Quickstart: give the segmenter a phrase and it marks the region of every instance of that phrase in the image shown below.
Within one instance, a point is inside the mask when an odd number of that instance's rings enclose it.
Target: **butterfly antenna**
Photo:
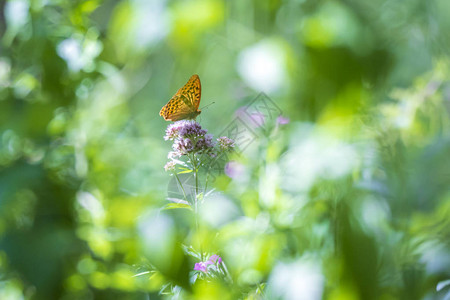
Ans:
[[[202,110],[213,104],[215,104],[215,102],[211,102],[213,103],[210,103],[202,107],[201,110]]]

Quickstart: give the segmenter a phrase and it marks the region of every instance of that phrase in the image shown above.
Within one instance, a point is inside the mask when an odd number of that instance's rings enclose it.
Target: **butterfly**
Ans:
[[[161,116],[167,121],[176,121],[186,119],[194,119],[202,112],[198,108],[200,103],[201,93],[201,86],[200,79],[198,75],[194,74],[190,78],[187,83],[176,92],[176,93],[160,111],[159,114]]]

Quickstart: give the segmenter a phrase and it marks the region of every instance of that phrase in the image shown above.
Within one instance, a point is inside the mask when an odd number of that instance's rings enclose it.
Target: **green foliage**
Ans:
[[[0,3],[0,299],[170,299],[177,296],[181,299],[441,299],[449,297],[450,259],[450,54],[450,5],[447,0],[249,1],[234,0],[112,1],[55,1],[7,0]],[[256,136],[240,155],[229,155],[236,169],[234,175],[218,174],[207,183],[214,191],[200,194],[198,228],[193,223],[194,208],[184,203],[170,203],[167,199],[173,178],[163,170],[171,146],[162,139],[168,123],[158,116],[159,110],[192,74],[199,74],[203,85],[201,107],[214,102],[196,119],[217,138],[261,91],[265,92],[291,122],[262,129],[244,119]],[[224,279],[203,275],[192,281],[194,265],[213,254],[221,255],[230,276]]]

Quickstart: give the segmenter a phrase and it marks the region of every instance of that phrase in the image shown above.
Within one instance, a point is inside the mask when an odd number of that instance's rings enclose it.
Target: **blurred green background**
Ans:
[[[13,0],[0,3],[0,299],[263,299],[409,299],[449,299],[450,262],[450,2],[446,0],[343,0],[339,1],[295,0],[133,0],[125,1]],[[162,139],[167,123],[157,113],[192,74],[199,74],[202,82],[202,107],[213,102],[198,118],[203,127],[217,136],[235,117],[236,112],[263,91],[277,104],[291,123],[279,126],[271,137],[260,135],[241,156],[234,158],[240,165],[240,174],[232,179],[223,174],[215,180],[216,196],[205,200],[201,233],[190,230],[189,210],[163,211],[170,177],[163,169],[171,144]],[[195,261],[181,252],[180,245],[191,239],[193,234],[202,241],[206,252],[220,254],[226,263],[234,284],[218,281],[187,283]]]

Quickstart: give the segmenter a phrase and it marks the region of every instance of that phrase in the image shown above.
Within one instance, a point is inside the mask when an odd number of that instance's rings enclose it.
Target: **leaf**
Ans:
[[[176,173],[179,174],[191,173],[193,171],[190,169],[184,169],[186,170]]]
[[[201,260],[201,253],[198,252],[194,250],[195,249],[191,246],[182,245],[183,249],[185,253],[200,260]]]
[[[172,202],[175,203],[179,203],[189,205],[191,204],[189,202],[179,198],[173,198],[169,197],[165,199],[167,199],[167,200]]]
[[[450,279],[448,280],[441,281],[437,284],[436,289],[436,291],[440,291],[441,290],[447,286],[449,286],[450,284]]]
[[[191,210],[192,210],[191,206],[189,204],[181,203],[170,203],[168,204],[162,209],[166,210],[170,209],[185,208]]]
[[[144,275],[149,274],[152,272],[150,271],[146,271],[133,275],[133,277],[136,277]]]
[[[199,201],[203,201],[204,196],[203,198],[203,192],[200,192],[197,196],[197,200]]]

